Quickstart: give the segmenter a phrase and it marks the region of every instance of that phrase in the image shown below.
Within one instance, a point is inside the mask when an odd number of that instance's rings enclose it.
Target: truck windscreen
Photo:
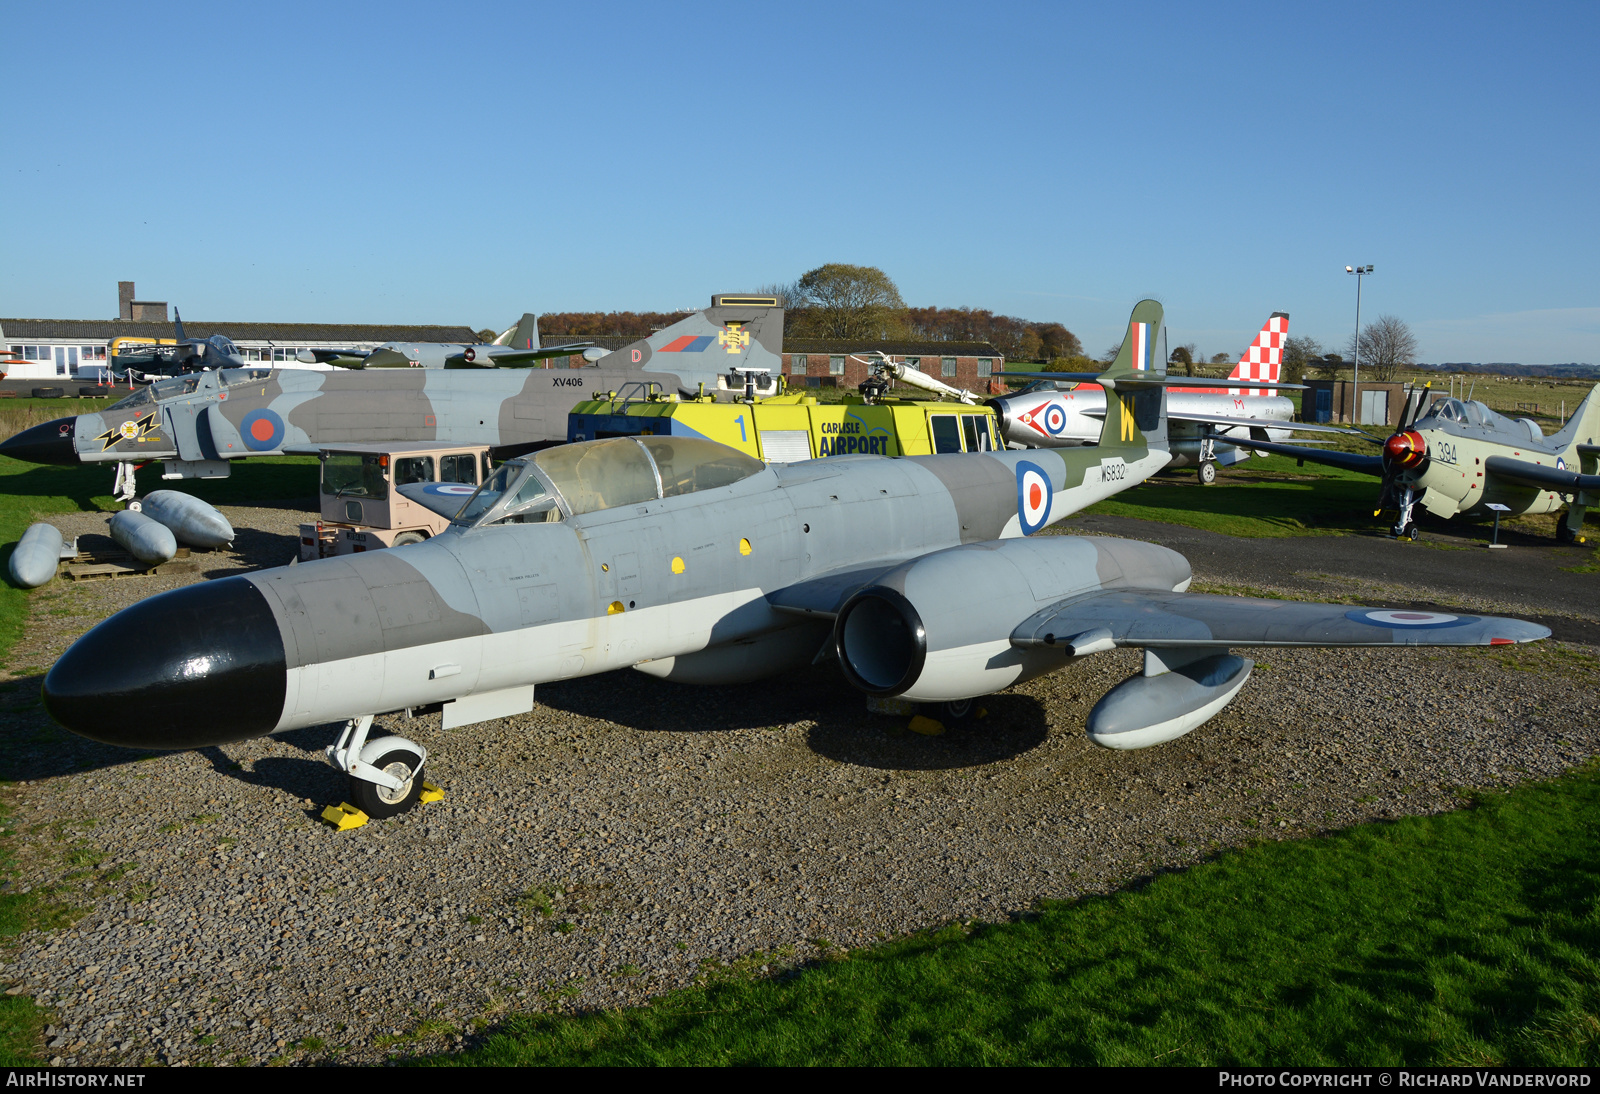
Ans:
[[[323,462],[321,491],[324,495],[382,500],[387,498],[388,483],[378,455],[344,454],[334,452],[328,454]]]

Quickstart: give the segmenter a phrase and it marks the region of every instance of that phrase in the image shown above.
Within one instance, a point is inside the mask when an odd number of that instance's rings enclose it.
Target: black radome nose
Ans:
[[[188,749],[242,740],[270,733],[281,717],[286,689],[286,657],[279,628],[260,590],[240,576],[177,589],[142,601],[106,619],[76,641],[49,670],[43,685],[43,703],[50,716],[72,732],[109,744],[148,749]]]
[[[0,454],[29,463],[77,466],[80,462],[74,443],[76,417],[67,417],[30,427],[0,443]]]

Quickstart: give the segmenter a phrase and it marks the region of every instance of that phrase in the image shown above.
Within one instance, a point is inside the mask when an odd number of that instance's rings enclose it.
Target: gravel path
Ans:
[[[335,727],[187,753],[145,755],[96,745],[51,728],[36,706],[37,671],[92,622],[146,594],[288,556],[299,512],[228,508],[242,534],[236,551],[203,556],[202,574],[49,587],[39,593],[0,720],[7,788],[13,886],[85,911],[73,926],[27,933],[9,944],[5,982],[53,1011],[48,1053],[64,1064],[363,1062],[461,1046],[508,1011],[628,1005],[694,980],[711,963],[773,968],[961,918],[1002,919],[1043,900],[1109,889],[1157,869],[1192,863],[1220,847],[1459,807],[1463,790],[1552,776],[1600,753],[1600,662],[1593,647],[1555,642],[1508,651],[1265,651],[1250,685],[1224,713],[1179,742],[1138,753],[1114,753],[1089,745],[1081,729],[1093,701],[1140,664],[1135,652],[1111,653],[987,700],[987,717],[934,738],[907,732],[905,720],[874,716],[829,666],[749,687],[693,689],[626,672],[542,687],[532,714],[441,733],[438,716],[390,725],[426,744],[445,802],[341,835],[315,820],[322,806],[345,798],[345,782],[320,756]],[[1449,590],[1408,585],[1408,599],[1440,600]],[[63,531],[89,533],[100,517],[63,519]],[[1199,572],[1201,582],[1237,583],[1237,573]]]

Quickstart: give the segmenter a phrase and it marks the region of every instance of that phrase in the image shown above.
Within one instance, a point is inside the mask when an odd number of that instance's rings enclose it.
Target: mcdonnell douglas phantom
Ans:
[[[322,445],[364,441],[485,443],[501,459],[565,441],[571,406],[595,392],[649,388],[688,395],[707,393],[731,399],[744,392],[775,394],[780,383],[783,312],[774,296],[714,295],[712,306],[581,368],[383,368],[335,371],[239,369],[192,373],[160,381],[101,411],[39,424],[0,443],[0,454],[29,462],[71,465],[118,464],[118,497],[131,497],[134,465],[163,460],[165,479],[227,477],[232,459],[319,451]]]
[[[442,708],[443,729],[528,712],[543,682],[631,667],[661,679],[711,685],[762,679],[833,654],[848,682],[866,694],[944,705],[946,716],[960,716],[973,700],[1099,652],[1130,646],[1144,650],[1144,668],[1102,697],[1087,721],[1091,740],[1112,748],[1145,748],[1185,734],[1216,714],[1243,686],[1254,662],[1229,652],[1235,646],[1485,645],[1539,640],[1549,629],[1519,620],[1191,594],[1188,561],[1164,547],[1125,539],[1032,535],[1056,520],[1142,480],[1168,462],[1163,376],[1131,368],[1131,349],[1160,326],[1161,305],[1145,300],[1135,308],[1121,355],[1099,380],[1109,395],[1099,446],[897,458],[861,454],[773,466],[701,437],[618,437],[554,447],[503,464],[457,512],[451,529],[417,545],[322,560],[198,584],[150,597],[103,622],[74,643],[45,676],[42,701],[60,725],[96,740],[137,748],[190,749],[343,720],[345,727],[328,758],[350,777],[352,800],[371,817],[393,816],[418,800],[427,749],[401,736],[368,737],[376,715]]]

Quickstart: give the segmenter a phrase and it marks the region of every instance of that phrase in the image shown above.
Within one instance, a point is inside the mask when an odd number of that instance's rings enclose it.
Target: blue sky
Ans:
[[[110,317],[120,278],[203,319],[510,324],[524,311],[701,307],[713,293],[791,279],[828,261],[881,266],[913,305],[969,306],[1067,324],[1096,353],[1118,339],[1132,303],[1149,294],[1165,302],[1172,341],[1237,354],[1273,309],[1291,312],[1291,331],[1340,347],[1353,328],[1355,286],[1344,265],[1372,262],[1362,315],[1397,314],[1420,336],[1423,360],[1600,361],[1600,214],[1596,213],[1599,4],[788,4],[6,5],[13,64],[0,107],[7,152],[0,167],[0,316]]]

